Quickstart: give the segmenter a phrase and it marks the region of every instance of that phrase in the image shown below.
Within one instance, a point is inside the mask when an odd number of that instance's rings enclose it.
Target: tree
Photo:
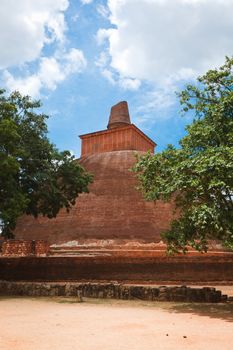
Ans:
[[[194,119],[191,125],[186,127],[187,135],[180,142],[180,148],[176,149],[169,145],[166,150],[155,155],[147,154],[139,158],[134,169],[140,181],[140,187],[146,199],[155,201],[159,199],[167,201],[174,199],[179,215],[179,219],[174,219],[169,230],[163,233],[163,237],[167,243],[169,252],[186,251],[188,245],[200,251],[207,251],[209,239],[219,241],[229,248],[233,250],[233,58],[226,58],[225,64],[218,69],[211,70],[201,77],[199,76],[197,85],[189,85],[179,95],[183,113],[194,113]]]
[[[36,217],[40,214],[52,218],[56,216],[61,208],[69,209],[75,202],[76,197],[82,192],[88,192],[88,184],[92,181],[92,177],[74,159],[68,151],[59,152],[57,148],[48,140],[47,136],[46,115],[34,112],[42,104],[38,101],[34,101],[28,96],[23,96],[16,91],[7,97],[4,90],[0,90],[0,220],[2,235],[6,237],[12,237],[14,229],[16,225],[17,218],[24,213],[32,215]]]

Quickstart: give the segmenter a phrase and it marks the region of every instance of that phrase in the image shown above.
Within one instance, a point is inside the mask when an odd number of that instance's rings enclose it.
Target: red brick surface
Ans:
[[[105,281],[125,281],[160,282],[162,281],[169,285],[169,282],[190,283],[195,283],[220,282],[223,284],[233,283],[233,273],[232,268],[233,260],[232,256],[228,257],[204,257],[184,257],[186,256],[176,257],[113,257],[35,257],[13,258],[0,258],[0,280],[25,281],[70,281],[74,280],[79,281],[83,280],[88,281],[98,280]]]
[[[33,254],[33,243],[32,241],[18,240],[6,240],[8,241],[4,241],[2,245],[2,255],[5,256],[29,256]]]
[[[29,216],[25,216],[19,219],[15,233],[17,238],[28,239],[30,233],[30,238],[36,240],[40,239],[47,240],[51,243],[62,243],[74,240],[97,239],[113,239],[136,240],[144,242],[158,242],[161,240],[160,233],[164,230],[168,228],[173,215],[173,211],[174,207],[172,203],[156,202],[146,202],[142,197],[141,193],[135,188],[137,184],[135,176],[130,170],[135,161],[135,151],[120,151],[116,152],[109,152],[92,155],[81,160],[81,164],[89,171],[94,174],[94,182],[90,187],[90,193],[80,195],[75,205],[68,214],[65,210],[62,210],[56,219],[49,219],[41,217],[36,219]]]
[[[7,240],[3,242],[2,247],[2,256],[5,257],[9,256],[10,257],[24,257],[36,255],[37,256],[45,256],[48,254],[49,250],[49,245],[47,242],[40,240],[41,241],[23,240]]]
[[[120,127],[109,130],[105,130],[98,132],[79,136],[82,140],[82,146],[81,157],[85,157],[94,154],[123,150],[132,150],[148,152],[149,150],[152,154],[154,152],[154,148],[156,144],[151,140],[144,134],[135,126],[135,125],[131,124],[124,127]]]
[[[35,255],[38,256],[44,256],[48,255],[50,247],[49,246],[48,242],[41,240],[37,240],[39,241],[35,241]]]
[[[129,124],[131,124],[130,119],[128,107],[128,105],[126,101],[122,101],[117,104],[113,106],[112,105],[110,116],[109,118],[108,129],[111,129],[116,127],[123,126]]]

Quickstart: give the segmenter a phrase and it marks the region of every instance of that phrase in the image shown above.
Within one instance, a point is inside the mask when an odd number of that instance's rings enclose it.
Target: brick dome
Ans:
[[[172,217],[172,204],[160,202],[146,202],[135,188],[137,182],[134,174],[130,171],[135,161],[135,151],[131,150],[123,150],[90,155],[80,160],[80,162],[88,171],[94,174],[94,181],[90,188],[90,193],[80,195],[77,200],[75,205],[68,214],[64,209],[60,212],[56,219],[39,218],[35,219],[29,216],[25,216],[20,219],[17,226],[16,233],[17,238],[46,239],[53,243],[63,243],[75,240],[81,241],[86,240],[116,240],[148,242],[157,242],[161,241],[160,232],[167,228]]]
[[[82,194],[77,198],[76,203],[71,209],[69,213],[62,209],[54,220],[42,217],[35,219],[29,216],[24,216],[19,219],[15,232],[17,238],[28,239],[44,239],[57,244],[69,242],[75,240],[86,243],[89,241],[108,240],[120,241],[157,242],[161,240],[160,233],[168,227],[172,218],[173,204],[161,202],[146,202],[142,197],[141,193],[136,189],[137,181],[135,176],[131,169],[136,160],[135,153],[153,152],[156,145],[152,140],[133,124],[131,125],[127,102],[123,101],[111,108],[108,129],[81,135],[82,147],[80,163],[86,170],[94,175],[94,182],[90,185],[90,194]]]

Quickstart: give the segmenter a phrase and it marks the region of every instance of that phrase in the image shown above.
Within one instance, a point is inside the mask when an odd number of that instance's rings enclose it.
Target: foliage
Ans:
[[[233,250],[233,58],[226,58],[225,64],[218,69],[208,71],[204,76],[198,77],[198,85],[189,85],[179,95],[183,112],[195,113],[195,117],[191,125],[187,126],[187,135],[181,140],[179,150],[169,145],[165,151],[155,155],[147,154],[139,158],[134,169],[139,178],[141,188],[147,200],[169,200],[174,199],[179,213],[179,218],[173,221],[170,230],[162,234],[168,245],[168,252],[186,251],[189,245],[200,251],[207,251],[208,245],[208,240],[218,240]]]
[[[13,231],[15,227],[17,218],[24,213],[33,215],[35,217],[41,214],[50,218],[55,217],[58,213],[60,209],[64,207],[68,210],[75,202],[75,200],[79,193],[88,191],[88,185],[91,181],[92,177],[77,163],[68,151],[60,152],[50,142],[47,137],[46,115],[37,113],[33,110],[41,106],[40,101],[32,101],[29,96],[23,96],[16,92],[12,93],[10,96],[6,96],[4,90],[0,90],[0,221],[2,228],[2,235],[9,237],[13,236]]]

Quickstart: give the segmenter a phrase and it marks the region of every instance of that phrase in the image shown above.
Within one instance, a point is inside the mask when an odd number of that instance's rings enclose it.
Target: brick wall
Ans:
[[[90,156],[81,160],[80,163],[85,169],[94,175],[94,181],[89,187],[90,193],[86,194],[81,194],[77,199],[75,204],[68,213],[65,209],[60,211],[56,218],[52,219],[40,216],[36,219],[28,215],[22,216],[18,221],[14,236],[18,239],[48,240],[50,244],[56,243],[57,244],[75,240],[81,241],[89,239],[100,240],[124,240],[144,242],[160,242],[161,238],[160,233],[169,228],[171,220],[174,218],[174,203],[158,201],[156,203],[152,202],[148,202],[143,199],[142,194],[135,188],[138,184],[134,173],[130,171],[136,160],[134,151],[119,151],[115,152],[107,152]]]
[[[47,255],[49,251],[49,246],[47,242],[41,240],[37,241],[27,240],[7,240],[2,243],[2,256],[7,257],[17,257],[21,257],[34,256],[34,255],[39,256]]]
[[[146,151],[150,150],[152,154],[154,151],[155,143],[154,143],[136,127],[132,123],[131,125],[114,129],[108,130],[80,136],[82,140],[82,149],[81,156],[84,157],[95,154],[114,151],[125,150],[134,150],[148,152]]]
[[[2,255],[5,256],[29,256],[33,254],[33,241],[21,240],[6,240],[8,241],[4,241],[2,245]]]
[[[220,257],[216,256],[206,257],[147,257],[143,258],[123,257],[111,257],[106,256],[100,257],[31,257],[10,257],[0,258],[0,280],[17,281],[102,281],[138,281],[169,284],[174,282],[185,283],[219,283],[226,284],[233,283],[233,256]]]
[[[44,256],[48,255],[50,247],[48,243],[48,242],[42,240],[39,240],[35,241],[35,255],[38,256]]]

